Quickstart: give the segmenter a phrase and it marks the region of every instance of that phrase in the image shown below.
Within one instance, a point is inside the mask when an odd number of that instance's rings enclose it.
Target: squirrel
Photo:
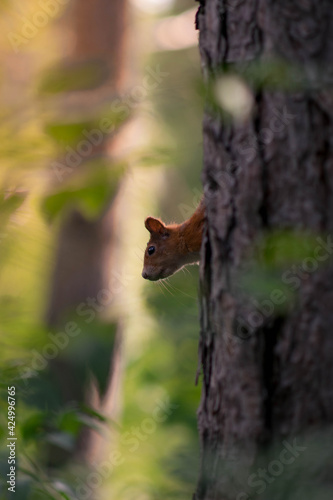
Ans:
[[[174,224],[166,225],[159,219],[151,217],[146,218],[145,223],[146,229],[150,232],[150,236],[144,256],[144,265],[142,273],[142,277],[152,281],[156,281],[167,278],[178,271],[187,264],[199,264],[202,238],[205,216],[205,208],[203,198],[196,210],[190,218],[181,224]]]

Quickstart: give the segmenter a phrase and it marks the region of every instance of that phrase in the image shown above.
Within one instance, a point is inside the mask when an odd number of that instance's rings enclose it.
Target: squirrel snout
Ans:
[[[148,279],[148,275],[144,270],[142,273],[142,277],[145,279]]]

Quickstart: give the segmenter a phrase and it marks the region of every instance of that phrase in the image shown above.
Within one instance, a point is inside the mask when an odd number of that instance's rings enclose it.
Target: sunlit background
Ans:
[[[198,269],[194,266],[161,284],[148,282],[141,278],[143,254],[148,238],[143,222],[147,215],[159,216],[167,222],[185,220],[195,209],[201,197],[200,176],[202,161],[201,127],[202,119],[201,77],[193,0],[132,0],[129,7],[124,55],[124,76],[119,84],[109,87],[103,84],[103,69],[90,58],[89,47],[83,42],[75,54],[79,62],[87,52],[88,66],[67,65],[78,42],[74,17],[79,7],[69,0],[44,2],[30,0],[25,3],[1,1],[1,147],[0,282],[1,339],[1,477],[5,479],[8,472],[7,386],[16,386],[16,428],[18,465],[16,499],[63,498],[141,500],[191,497],[198,473],[199,449],[196,425],[196,410],[199,404],[200,386],[195,386],[198,336]],[[62,228],[73,209],[90,222],[104,216],[110,200],[115,200],[111,208],[112,218],[104,217],[112,233],[110,260],[104,282],[112,282],[113,290],[105,306],[92,306],[94,295],[62,305],[61,314],[53,309],[74,286],[56,257],[61,250],[70,263],[74,259]],[[101,159],[98,134],[89,136],[89,131],[98,130],[104,117],[114,124],[111,140],[104,145]],[[62,398],[66,388],[81,384],[78,399]],[[0,499],[11,498],[4,480]],[[80,276],[84,285],[87,268],[84,263]],[[56,281],[62,281],[59,294],[53,291]],[[89,437],[83,427],[96,430]],[[119,102],[125,114],[119,117]],[[109,108],[117,100],[118,108]],[[110,361],[116,349],[117,358]]]
[[[1,159],[0,182],[0,379],[1,383],[0,414],[0,500],[14,498],[8,489],[9,455],[8,441],[15,439],[15,499],[20,500],[64,499],[95,500],[151,500],[192,498],[199,474],[199,444],[196,415],[201,391],[201,378],[197,372],[199,328],[198,313],[198,266],[191,266],[162,282],[149,282],[141,277],[144,252],[149,236],[143,222],[147,216],[161,217],[164,222],[182,222],[194,212],[202,197],[202,120],[204,107],[226,122],[242,123],[255,115],[255,93],[264,89],[303,92],[305,79],[300,67],[275,57],[216,68],[214,77],[200,63],[195,17],[198,5],[190,0],[0,0],[1,103],[0,142]],[[261,236],[251,262],[237,278],[236,291],[259,303],[276,288],[287,298],[280,314],[295,306],[296,292],[280,282],[283,270],[307,260],[317,242],[308,232],[279,232]],[[248,143],[249,153],[260,150],[260,142]],[[311,466],[322,464],[310,452]],[[227,175],[236,167],[233,162],[225,166]],[[8,392],[16,403],[8,406]]]

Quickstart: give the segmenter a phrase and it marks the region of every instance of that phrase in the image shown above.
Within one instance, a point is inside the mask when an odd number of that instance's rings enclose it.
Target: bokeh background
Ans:
[[[195,209],[201,197],[200,176],[202,160],[202,91],[193,0],[138,0],[89,3],[83,0],[1,1],[0,45],[2,65],[0,77],[1,92],[0,249],[1,406],[0,421],[1,449],[1,499],[11,498],[7,489],[8,453],[7,387],[16,387],[16,499],[68,498],[134,499],[191,498],[198,473],[199,449],[195,415],[200,396],[200,386],[195,386],[198,336],[198,270],[194,265],[163,283],[150,283],[141,278],[143,252],[149,236],[142,223],[147,215],[159,216],[167,222],[185,220]]]

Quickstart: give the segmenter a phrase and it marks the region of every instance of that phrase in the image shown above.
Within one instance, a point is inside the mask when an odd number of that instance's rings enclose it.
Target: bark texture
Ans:
[[[303,76],[296,91],[263,88],[255,90],[255,109],[253,115],[242,124],[226,124],[217,116],[207,110],[204,119],[204,166],[203,177],[207,223],[202,252],[201,279],[201,334],[199,356],[203,371],[203,391],[198,417],[202,446],[202,464],[195,499],[208,500],[257,498],[256,488],[251,488],[248,481],[250,471],[262,448],[320,427],[324,429],[333,423],[332,385],[333,381],[333,271],[331,265],[302,275],[302,279],[288,283],[289,275],[280,281],[297,290],[297,303],[281,314],[276,306],[273,312],[258,319],[258,310],[235,291],[235,278],[256,240],[263,232],[279,229],[305,229],[315,234],[331,234],[333,229],[333,98],[327,84],[332,82],[333,40],[333,10],[331,1],[301,0],[201,0],[196,22],[200,31],[200,51],[204,76],[210,75],[226,63],[239,64],[259,60],[269,62],[272,57],[278,57],[294,67],[299,66]],[[328,264],[333,249],[327,248],[321,251]],[[328,481],[332,497],[333,485]],[[276,498],[269,494],[260,498]]]

